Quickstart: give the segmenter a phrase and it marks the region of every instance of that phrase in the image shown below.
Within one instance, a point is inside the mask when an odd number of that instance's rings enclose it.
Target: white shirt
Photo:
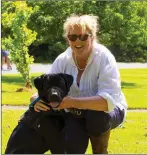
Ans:
[[[78,88],[76,80],[77,78],[78,70],[76,65],[72,56],[72,50],[70,47],[64,52],[59,55],[54,62],[53,61],[52,67],[49,73],[64,73],[72,75],[74,77],[74,81],[71,87],[68,95],[70,96],[77,97],[82,97],[86,96],[86,97],[99,95],[100,96],[107,100],[108,106],[108,111],[104,111],[110,113],[117,106],[125,110],[125,114],[126,116],[127,105],[125,97],[121,90],[120,74],[118,68],[117,69],[117,64],[115,59],[111,52],[104,46],[95,42],[94,43],[94,47],[92,52],[90,56],[86,67],[81,77],[79,86]]]

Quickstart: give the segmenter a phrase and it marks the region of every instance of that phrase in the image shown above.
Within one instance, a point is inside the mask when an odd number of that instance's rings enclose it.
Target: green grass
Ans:
[[[147,154],[147,148],[146,150],[147,142],[147,113],[145,112],[128,112],[126,120],[122,128],[118,128],[114,130],[112,130],[110,138],[108,150],[110,154]],[[10,135],[12,131],[17,124],[17,122],[22,114],[24,113],[24,110],[3,110],[2,113],[2,154],[3,154],[6,147],[7,142]],[[91,154],[91,148],[90,143],[86,153],[89,154]]]
[[[36,92],[35,86],[34,88],[33,86],[33,91],[31,92],[16,92],[17,89],[20,88],[24,87],[25,84],[20,74],[5,74],[7,75],[2,75],[2,105],[28,105],[30,103],[29,99],[30,101],[30,96]],[[33,79],[38,76],[42,74],[43,73],[34,73],[32,74],[31,75],[32,79],[32,83],[33,83]]]
[[[125,122],[123,127],[112,130],[108,149],[109,153],[114,154],[147,154],[147,148],[146,150],[147,142],[147,113],[145,112],[128,112],[128,114]],[[147,69],[121,69],[120,72],[121,73],[122,89],[127,99],[129,108],[134,109],[147,109]],[[29,103],[30,96],[37,90],[34,88],[34,92],[16,92],[17,89],[23,87],[24,83],[20,74],[8,74],[6,75],[2,75],[2,104],[13,105],[28,105]],[[12,131],[17,124],[17,122],[20,117],[24,112],[24,110],[3,110],[2,113],[2,154],[3,154],[9,137]],[[36,74],[32,74],[32,82],[34,78],[35,77],[40,75],[43,73],[38,73]],[[91,155],[91,150],[90,143],[86,153]]]
[[[120,70],[122,85],[122,90],[124,93],[126,97],[128,104],[129,108],[134,109],[139,109],[143,108],[147,109],[147,69],[122,69]]]
[[[129,108],[134,109],[138,108],[136,109],[146,108],[147,110],[147,69],[122,69],[120,70],[121,76],[122,86],[122,90],[124,93],[126,97],[128,104]],[[2,104],[9,105],[28,105],[30,97],[34,92],[16,92],[17,89],[24,86],[24,83],[20,74],[9,74],[5,75],[2,75]],[[32,74],[32,82],[34,78],[36,76],[42,75],[41,74],[43,73],[39,73],[35,74]],[[36,91],[35,87],[34,90],[35,91]]]

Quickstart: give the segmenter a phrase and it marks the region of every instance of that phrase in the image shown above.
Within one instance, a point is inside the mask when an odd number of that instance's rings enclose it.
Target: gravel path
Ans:
[[[48,72],[51,68],[51,64],[33,64],[30,66],[31,68],[30,72],[32,73],[43,72],[43,73]],[[117,63],[119,69],[128,69],[133,68],[131,69],[140,68],[147,68],[147,63]],[[2,74],[11,74],[18,73],[18,72],[16,68],[15,64],[12,65],[12,70],[8,70],[6,69],[6,65],[4,65],[2,72]]]

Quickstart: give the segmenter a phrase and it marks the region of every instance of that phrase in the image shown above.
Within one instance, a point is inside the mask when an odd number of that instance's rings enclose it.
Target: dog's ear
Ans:
[[[34,84],[37,89],[38,90],[42,90],[43,88],[43,82],[44,74],[40,76],[35,78],[34,80]]]
[[[59,73],[59,77],[60,75],[65,81],[67,88],[69,89],[73,83],[73,79],[74,80],[72,75],[67,74]]]

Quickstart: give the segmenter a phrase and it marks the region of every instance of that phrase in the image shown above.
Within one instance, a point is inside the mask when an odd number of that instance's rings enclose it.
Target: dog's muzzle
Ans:
[[[48,99],[49,103],[54,103],[51,105],[49,105],[53,108],[57,108],[60,104],[62,100],[63,96],[62,90],[60,88],[54,87],[48,90],[48,96],[47,101]]]

